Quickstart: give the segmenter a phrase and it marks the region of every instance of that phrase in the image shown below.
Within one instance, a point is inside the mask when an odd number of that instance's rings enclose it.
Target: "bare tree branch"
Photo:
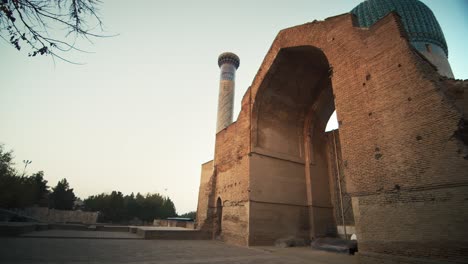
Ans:
[[[116,36],[103,35],[95,32],[98,27],[102,33],[103,29],[103,24],[98,13],[98,7],[102,2],[99,0],[0,0],[0,37],[18,50],[21,50],[23,43],[30,47],[29,56],[44,55],[50,55],[64,61],[76,64],[78,64],[64,58],[60,53],[66,52],[72,50],[83,52],[88,52],[76,47],[77,38],[82,37],[91,42],[91,38],[99,38]],[[57,36],[61,31],[64,36]]]

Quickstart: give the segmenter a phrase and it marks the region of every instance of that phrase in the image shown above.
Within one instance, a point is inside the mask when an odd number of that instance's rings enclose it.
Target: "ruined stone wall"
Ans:
[[[392,46],[395,42],[391,35],[382,29],[386,26],[381,22],[381,29],[376,28],[374,35],[366,39],[369,46],[380,46],[385,53],[372,49],[366,54],[368,61],[360,70],[364,103],[359,106],[362,111],[351,116],[341,115],[342,129],[351,132],[349,137],[343,137],[345,171],[350,183],[350,191],[354,197],[359,247],[363,263],[375,263],[375,258],[391,260],[396,256],[414,257],[422,259],[450,260],[454,261],[463,259],[463,249],[467,246],[465,229],[461,224],[460,219],[468,219],[466,197],[466,179],[468,164],[463,158],[460,141],[453,137],[462,117],[462,112],[453,105],[441,91],[444,85],[439,76],[429,64],[415,52],[402,46]],[[355,111],[357,106],[347,103],[344,107]],[[362,128],[370,128],[367,132]],[[400,261],[395,257],[394,262]]]
[[[308,238],[308,230],[309,232],[305,176],[304,171],[304,163],[299,163],[288,160],[278,159],[273,156],[263,155],[252,152],[250,173],[251,177],[250,220],[250,230],[249,245],[272,245],[276,239],[293,236],[294,237]]]
[[[303,63],[300,59],[296,63],[294,58],[287,67],[281,67],[281,62],[274,64],[282,48],[306,46],[310,45],[325,50],[335,40],[334,31],[355,32],[350,17],[337,17],[333,22],[311,23],[281,31],[269,51],[252,85],[253,109],[252,115],[255,120],[252,125],[252,150],[270,158],[269,163],[255,161],[255,153],[252,154],[251,174],[251,187],[253,192],[257,186],[270,196],[263,195],[269,204],[263,203],[261,207],[254,204],[253,193],[251,198],[250,239],[251,244],[260,244],[269,243],[285,235],[302,236],[310,233],[310,238],[333,233],[334,220],[329,187],[328,155],[324,143],[326,139],[324,131],[326,122],[334,109],[333,96],[326,81],[333,72],[327,62],[318,65],[318,55],[312,55],[302,67],[297,68],[297,65]],[[265,83],[270,83],[266,89],[282,90],[285,85],[294,96],[279,94],[271,98],[290,97],[281,104],[273,103],[272,107],[282,110],[275,110],[267,123],[261,120],[266,118],[254,111],[259,108],[265,109],[261,87],[265,87]],[[314,135],[311,150],[311,157],[303,156],[309,147],[303,144],[305,139],[301,131],[308,118],[313,118]],[[338,62],[346,69],[360,59],[354,58],[342,59],[337,51],[332,67],[340,68]],[[345,39],[340,39],[336,36],[336,45],[345,47],[344,43],[356,40],[352,34]],[[304,166],[306,160],[311,174],[307,176]],[[312,116],[304,116],[311,106]],[[352,76],[352,72],[347,69],[346,73]],[[286,138],[285,147],[280,146]],[[286,75],[278,79],[278,74]],[[289,100],[291,105],[284,107]],[[286,110],[291,106],[293,110]],[[256,174],[254,170],[262,172]],[[264,136],[271,137],[265,140]],[[269,150],[265,153],[265,148]]]
[[[397,14],[391,13],[368,29],[358,28],[352,15],[348,14],[283,30],[277,35],[242,103],[242,110],[237,122],[217,134],[211,207],[215,206],[216,198],[221,198],[223,206],[222,239],[228,242],[244,245],[274,239],[270,234],[282,229],[299,234],[313,225],[316,218],[323,217],[319,210],[314,211],[314,194],[324,186],[311,175],[302,180],[301,161],[303,149],[293,146],[289,148],[283,139],[284,131],[290,131],[293,120],[286,118],[284,122],[275,122],[275,118],[284,118],[280,115],[271,118],[279,134],[269,132],[273,137],[262,139],[258,131],[257,112],[262,83],[281,81],[279,85],[269,88],[280,88],[284,85],[302,85],[304,74],[299,78],[268,79],[268,73],[279,71],[273,62],[283,48],[310,46],[320,48],[331,66],[328,72],[332,85],[334,102],[339,122],[342,157],[347,192],[351,194],[361,263],[416,263],[452,261],[466,262],[468,207],[468,160],[466,116],[467,107],[466,84],[441,78],[434,67],[409,45]],[[325,115],[331,109],[318,111],[331,104],[318,99],[312,107],[320,115]],[[262,141],[273,147],[267,153],[261,150]],[[273,219],[280,225],[276,226],[268,225]],[[293,216],[285,219],[284,211]],[[297,122],[306,122],[298,116]]]
[[[466,106],[465,97],[455,100],[449,98],[444,90],[446,83],[437,73],[434,67],[425,60],[408,44],[397,15],[391,13],[369,29],[360,29],[353,26],[352,16],[348,15],[331,18],[323,22],[307,24],[281,31],[269,51],[252,85],[252,98],[256,98],[256,94],[265,76],[281,48],[309,45],[321,48],[331,64],[333,90],[340,128],[343,161],[348,190],[353,197],[360,256],[363,263],[375,263],[377,259],[397,263],[402,256],[415,258],[422,262],[429,260],[441,261],[446,260],[457,261],[466,260],[462,252],[467,246],[465,223],[468,219],[467,179],[468,162],[465,158],[466,146],[463,141],[466,129],[464,111],[458,105]]]
[[[373,193],[364,194],[355,198],[353,202],[357,211],[363,244],[368,251],[364,256],[369,264],[388,254],[403,256],[402,263],[414,263],[413,257],[420,256],[441,261],[445,260],[466,262],[467,258],[464,250],[468,246],[467,239],[468,232],[462,223],[467,221],[468,217],[467,209],[468,191],[466,180],[468,169],[465,119],[467,106],[466,100],[467,82],[444,79],[430,74],[431,69],[420,63],[419,68],[426,80],[411,86],[418,92],[408,96],[408,105],[397,111],[401,114],[410,111],[414,113],[422,110],[426,113],[423,120],[413,120],[413,124],[403,124],[410,128],[416,127],[408,132],[406,142],[398,144],[403,147],[399,152],[401,161],[393,166],[386,165],[382,170],[381,174],[392,176],[373,183],[383,185]],[[389,180],[394,180],[394,187],[386,189],[382,186]]]
[[[30,207],[18,211],[18,213],[25,215],[43,222],[50,223],[74,223],[93,224],[97,224],[98,212],[86,212],[79,210],[62,210],[50,209],[46,207]]]
[[[250,204],[251,208],[249,245],[272,245],[276,239],[290,237],[309,238],[309,229],[308,200],[306,174],[306,162],[303,131],[305,106],[310,99],[315,96],[314,89],[307,89],[310,84],[319,84],[321,77],[320,71],[328,71],[328,64],[324,69],[320,67],[314,69],[314,58],[307,60],[302,59],[303,51],[300,49],[294,52],[284,52],[278,56],[272,69],[262,84],[264,92],[256,98],[256,107],[253,111],[252,118],[253,123],[250,165]],[[301,80],[299,85],[296,80]]]
[[[196,224],[196,228],[207,232],[211,232],[212,224],[210,218],[212,217],[212,213],[210,209],[210,198],[212,198],[213,189],[214,173],[213,161],[210,161],[203,164],[202,165],[200,181],[198,202],[197,209]]]
[[[439,78],[439,81],[442,82],[440,88],[445,97],[444,99],[448,101],[460,112],[462,113],[462,118],[458,124],[458,130],[453,135],[460,141],[464,143],[464,147],[460,149],[466,154],[468,151],[466,148],[468,147],[468,84],[468,80],[457,80],[451,79]]]
[[[250,110],[249,106],[250,98],[248,90],[242,101],[242,108],[237,121],[218,133],[216,136],[216,143],[214,164],[215,166],[215,182],[211,204],[213,208],[216,206],[216,200],[220,197],[222,205],[222,215],[220,239],[229,243],[241,245],[247,245],[248,233],[248,229],[249,207],[248,203],[249,195],[249,155],[250,120],[249,118]],[[214,219],[216,214],[212,214]]]
[[[153,221],[153,226],[164,227],[181,227],[189,229],[194,229],[195,227],[195,223],[192,221],[188,221],[170,220],[166,220],[156,219],[154,220]]]

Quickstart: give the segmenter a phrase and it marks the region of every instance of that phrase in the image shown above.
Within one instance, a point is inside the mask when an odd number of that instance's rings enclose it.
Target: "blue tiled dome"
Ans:
[[[357,16],[358,20],[359,26],[364,27],[369,27],[392,11],[396,11],[401,17],[403,24],[411,42],[426,42],[434,44],[442,48],[447,56],[448,52],[447,44],[440,26],[433,13],[425,4],[417,0],[366,0],[354,8],[351,12]]]

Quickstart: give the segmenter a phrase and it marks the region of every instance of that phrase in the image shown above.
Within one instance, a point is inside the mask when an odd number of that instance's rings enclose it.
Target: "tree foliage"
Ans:
[[[13,155],[12,151],[6,152],[5,153],[4,146],[2,145],[0,145],[0,176],[10,176],[15,175],[16,172],[13,167],[14,163],[13,162]]]
[[[72,210],[77,199],[69,183],[65,178],[59,181],[55,187],[50,191],[42,171],[37,172],[29,176],[19,176],[14,167],[12,151],[6,152],[0,143],[0,208],[23,208],[36,205],[49,207],[61,210]],[[104,193],[91,196],[83,201],[83,209],[89,211],[99,211],[100,215],[99,222],[128,223],[136,218],[143,221],[150,222],[156,219],[160,219],[170,217],[177,216],[175,205],[169,197],[165,197],[159,194],[146,194],[144,197],[141,193],[125,195],[118,191],[114,191],[109,194]]]
[[[195,211],[192,211],[185,213],[181,215],[179,215],[179,217],[186,218],[196,219],[196,216],[197,212]]]
[[[44,173],[40,171],[29,176],[18,176],[17,172],[14,168],[13,157],[13,151],[5,152],[2,144],[0,146],[0,208],[22,208],[34,205],[47,206],[47,197],[49,193],[47,182],[44,178]]]
[[[137,218],[143,221],[152,221],[159,218],[165,218],[177,215],[174,204],[169,197],[164,197],[159,194],[148,194],[144,196],[139,193],[135,196],[134,194],[124,196],[121,192],[114,191],[109,194],[102,193],[102,194],[91,196],[84,200],[84,209],[90,211],[99,211],[100,215],[99,222],[115,222],[119,223],[128,222],[133,219]]]
[[[49,207],[52,208],[60,210],[72,210],[73,208],[74,202],[76,199],[76,197],[74,193],[72,188],[70,188],[68,181],[64,178],[57,183],[56,187],[54,187],[52,192],[49,197]]]
[[[44,55],[50,54],[55,57],[66,60],[58,53],[73,49],[78,50],[75,46],[76,41],[79,36],[89,39],[91,37],[103,37],[94,33],[96,27],[102,29],[102,23],[98,14],[98,7],[101,2],[100,0],[0,0],[0,36],[19,51],[25,43],[31,49],[29,56]]]

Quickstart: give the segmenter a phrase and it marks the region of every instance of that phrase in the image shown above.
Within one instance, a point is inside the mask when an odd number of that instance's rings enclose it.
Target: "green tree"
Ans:
[[[177,215],[174,204],[170,198],[157,194],[148,194],[144,196],[139,193],[123,196],[122,192],[114,191],[110,194],[103,194],[91,196],[84,200],[84,209],[88,211],[98,211],[101,213],[98,221],[105,222],[114,222],[125,223],[136,218],[147,222],[151,222],[155,219],[160,218],[165,218]]]
[[[47,198],[49,193],[48,189],[47,182],[44,178],[44,172],[40,171],[30,176],[22,176],[20,177],[16,176],[16,183],[14,188],[15,196],[15,203],[17,208],[22,208],[35,205],[43,206],[47,206],[48,202]]]
[[[5,152],[3,145],[0,145],[0,207],[5,208],[22,208],[34,205],[38,205],[47,206],[47,197],[49,192],[46,179],[44,181],[44,173],[40,171],[30,176],[18,176],[16,171],[13,166],[13,151]]]
[[[0,145],[0,207],[5,208],[11,208],[17,197],[15,191],[18,187],[19,183],[15,176],[15,171],[13,167],[13,156],[12,151],[6,152],[3,145]]]
[[[137,218],[138,206],[137,202],[136,201],[135,196],[132,192],[131,195],[126,195],[124,198],[125,215],[125,219],[128,220],[132,220],[133,218]]]
[[[56,187],[54,187],[52,193],[51,193],[49,198],[50,202],[50,207],[55,209],[64,210],[72,210],[76,197],[73,191],[74,190],[70,188],[68,181],[64,178],[57,183]]]
[[[109,205],[106,211],[105,212],[110,219],[114,222],[120,222],[124,220],[125,213],[124,202],[124,198],[122,193],[118,191],[114,191],[110,194],[109,199]]]
[[[14,163],[13,162],[13,153],[12,151],[6,152],[4,149],[4,145],[0,144],[0,177],[10,176],[14,176],[16,175],[16,171],[13,167]]]
[[[30,193],[31,193],[33,197],[33,201],[40,206],[47,206],[48,204],[49,186],[47,186],[47,180],[44,179],[44,171],[40,171],[28,177],[27,182],[29,183],[30,187]]]
[[[109,204],[110,198],[109,200],[109,195],[102,193],[102,194],[90,196],[83,201],[84,205],[84,210],[87,211],[91,211],[100,212],[98,219],[99,222],[106,222],[111,221],[106,214],[107,214],[110,207]]]
[[[163,201],[161,214],[162,218],[173,217],[177,216],[175,205],[169,197],[165,197]]]
[[[197,212],[195,211],[192,211],[185,213],[181,215],[178,216],[180,217],[187,218],[196,219],[196,216]]]

